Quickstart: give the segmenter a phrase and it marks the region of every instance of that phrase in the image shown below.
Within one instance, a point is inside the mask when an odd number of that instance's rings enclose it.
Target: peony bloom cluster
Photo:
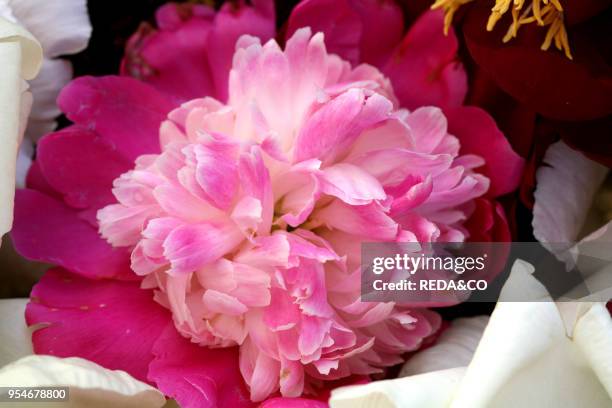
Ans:
[[[132,271],[146,277],[142,285],[156,289],[156,300],[171,309],[178,331],[200,345],[218,347],[240,345],[240,368],[256,402],[279,389],[284,396],[300,396],[311,381],[378,372],[378,367],[399,363],[398,355],[414,348],[438,326],[432,313],[407,309],[393,304],[360,303],[359,243],[364,241],[455,242],[464,241],[466,232],[462,224],[469,214],[471,201],[487,192],[489,179],[471,170],[484,164],[479,156],[459,154],[459,140],[448,134],[445,117],[438,108],[422,108],[412,112],[398,109],[388,82],[375,68],[363,65],[352,68],[349,63],[326,53],[322,33],[311,36],[310,29],[300,29],[289,39],[283,52],[273,39],[262,46],[253,36],[239,39],[230,76],[228,104],[223,104],[211,98],[191,100],[170,113],[160,128],[161,154],[137,157],[135,169],[115,180],[113,194],[119,202],[97,212],[101,234],[114,246],[130,246]]]
[[[218,12],[199,6],[165,6],[158,12],[159,31],[140,32],[131,40],[122,69],[141,81],[125,77],[79,78],[66,87],[58,98],[59,106],[75,124],[42,139],[28,179],[28,189],[19,192],[13,237],[18,250],[27,257],[57,264],[34,289],[27,313],[28,324],[45,324],[33,334],[35,352],[64,356],[79,356],[150,382],[184,406],[250,406],[271,396],[295,397],[320,392],[326,381],[368,375],[400,362],[404,353],[418,348],[440,325],[436,313],[408,304],[360,302],[360,243],[369,242],[491,241],[509,238],[508,225],[495,197],[515,189],[522,164],[485,111],[460,106],[465,92],[465,74],[453,61],[457,40],[441,36],[441,14],[426,13],[400,43],[392,37],[386,54],[327,52],[327,37],[335,48],[341,38],[307,23],[322,2],[306,1],[296,8],[290,20],[289,38],[282,47],[273,39],[274,10],[269,1],[254,1],[252,6],[227,4]],[[382,11],[401,17],[400,9],[386,1]],[[348,47],[372,50],[361,39]],[[425,46],[439,30],[433,50]],[[373,20],[383,26],[384,12]],[[358,63],[371,58],[372,65]]]

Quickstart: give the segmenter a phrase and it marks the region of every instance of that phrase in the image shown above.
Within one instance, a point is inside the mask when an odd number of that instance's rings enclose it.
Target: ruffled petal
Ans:
[[[263,43],[275,36],[275,17],[274,2],[270,0],[256,0],[252,2],[253,6],[249,7],[241,0],[236,8],[235,4],[227,3],[223,4],[215,19],[215,25],[208,38],[208,58],[213,75],[218,100],[226,101],[228,97],[228,80],[237,41],[242,35],[247,34],[260,38]]]

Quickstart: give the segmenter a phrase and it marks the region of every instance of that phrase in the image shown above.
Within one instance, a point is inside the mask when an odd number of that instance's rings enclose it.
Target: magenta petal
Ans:
[[[391,55],[394,48],[401,40],[404,30],[404,16],[398,1],[392,0],[365,0],[353,1],[353,6],[360,15],[364,25],[361,43],[361,56],[360,61],[380,67]]]
[[[26,180],[26,187],[30,189],[38,191],[44,193],[49,196],[57,199],[62,201],[62,195],[57,192],[47,181],[37,160],[35,160],[32,164],[28,172]]]
[[[131,168],[131,164],[117,152],[115,146],[106,139],[100,137],[93,131],[76,126],[72,126],[58,132],[52,133],[41,139],[37,151],[37,161],[46,181],[57,191],[63,193],[65,202],[70,206],[80,209],[92,208],[96,209],[115,201],[111,191],[113,180]]]
[[[141,381],[147,381],[148,364],[154,357],[152,352],[153,344],[168,324],[172,324],[170,315],[163,307],[154,302],[152,291],[141,289],[139,283],[113,280],[91,280],[74,275],[60,269],[54,269],[47,272],[32,291],[31,300],[26,309],[26,320],[29,325],[43,325],[32,334],[34,350],[37,354],[47,354],[63,357],[75,356],[90,360],[107,368],[124,370]]]
[[[127,77],[105,76],[107,77],[82,77],[74,80],[63,89],[58,98],[58,104],[67,117],[75,123],[90,128],[95,129],[98,134],[106,139],[126,158],[131,161],[135,160],[141,154],[160,153],[159,130],[161,122],[166,118],[167,114],[174,106],[168,99],[149,85]]]
[[[243,408],[256,406],[249,400],[249,394],[240,374],[238,362],[238,351],[237,347],[212,349],[196,345],[181,337],[173,326],[169,325],[156,342],[153,348],[154,359],[149,366],[149,379],[157,384],[158,388],[168,396],[175,399],[182,408],[211,408],[222,407]]]
[[[424,12],[411,28],[382,71],[391,79],[393,87],[402,107],[413,109],[418,107],[431,105],[443,108],[460,106],[464,100],[467,89],[467,76],[461,64],[455,61],[458,45],[457,39],[452,29],[446,37],[443,33],[443,14],[440,10]]]
[[[482,109],[475,107],[459,107],[445,112],[449,123],[449,132],[459,138],[461,145],[461,154],[475,154],[485,159],[485,165],[478,170],[491,180],[490,188],[487,194],[494,197],[512,192],[518,186],[522,173],[524,161],[513,149],[490,115]]]
[[[363,31],[363,24],[358,13],[350,6],[351,0],[303,0],[293,10],[289,19],[286,39],[290,38],[299,28],[310,27],[313,32],[323,32],[325,36],[325,42],[327,50],[338,55],[354,64],[358,64],[360,57],[360,44]]]
[[[126,55],[122,62],[121,73],[144,81],[182,101],[186,101],[204,96],[216,96],[213,80],[207,57],[207,39],[213,23],[214,12],[212,8],[202,5],[183,7],[173,3],[168,3],[159,8],[156,14],[159,30],[154,30],[148,25],[143,25],[130,39],[126,47]]]
[[[324,402],[311,399],[303,398],[272,398],[265,401],[261,404],[260,408],[328,408],[328,404]]]
[[[131,274],[129,263],[129,252],[124,248],[113,248],[99,236],[95,228],[86,221],[78,217],[77,213],[59,201],[37,191],[25,189],[16,191],[15,204],[15,219],[11,235],[16,249],[23,256],[29,259],[58,265],[86,277],[97,278],[121,276],[127,276]]]
[[[401,39],[403,31],[403,17],[402,10],[394,0],[303,0],[293,10],[289,20],[286,38],[290,38],[300,27],[311,27],[313,32],[324,32],[326,45],[329,52],[336,54],[354,64],[361,62],[381,66]]]

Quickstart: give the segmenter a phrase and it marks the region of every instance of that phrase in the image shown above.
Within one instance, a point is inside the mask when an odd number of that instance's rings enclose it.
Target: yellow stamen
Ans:
[[[434,4],[431,7],[432,10],[438,9],[442,9],[445,13],[444,24],[444,34],[447,35],[453,19],[455,13],[459,7],[474,0],[436,0]]]
[[[567,33],[564,24],[563,8],[559,0],[531,0],[527,7],[522,9],[527,0],[496,0],[492,8],[486,26],[487,31],[492,31],[499,20],[511,9],[512,22],[503,39],[504,44],[516,37],[520,26],[536,22],[540,26],[549,26],[541,49],[545,51],[549,49],[553,41],[557,49],[563,51],[568,59],[573,59],[570,49]],[[441,9],[445,12],[444,25],[444,33],[447,35],[455,13],[461,6],[474,0],[436,0],[430,9]]]

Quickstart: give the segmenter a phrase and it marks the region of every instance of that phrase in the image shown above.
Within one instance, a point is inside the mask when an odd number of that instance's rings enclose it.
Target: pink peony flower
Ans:
[[[151,382],[183,406],[249,406],[270,396],[296,397],[316,392],[330,380],[374,373],[402,361],[401,354],[417,348],[439,326],[439,317],[431,311],[393,303],[360,303],[360,243],[366,241],[447,241],[509,239],[503,209],[491,199],[515,188],[522,164],[488,115],[482,110],[460,106],[465,90],[465,74],[454,61],[455,38],[431,40],[426,34],[442,26],[438,13],[426,13],[406,36],[411,41],[380,47],[394,54],[375,53],[375,41],[363,39],[347,45],[353,64],[327,51],[323,34],[293,26],[321,13],[299,15],[318,2],[302,2],[289,20],[292,33],[283,50],[273,39],[264,44],[250,33],[267,39],[274,31],[272,6],[264,0],[251,6],[227,4],[216,14],[205,7],[164,6],[158,14],[160,31],[141,32],[132,40],[123,69],[152,85],[122,77],[79,78],[61,93],[58,104],[75,125],[44,137],[28,179],[28,190],[18,191],[13,240],[23,256],[56,264],[35,287],[27,313],[28,324],[45,324],[33,334],[35,352],[63,356],[80,356]],[[390,79],[373,65],[357,65],[362,52],[375,64],[411,66],[410,79],[400,78],[401,69],[385,69]],[[381,14],[362,33],[379,32],[385,15],[401,15],[392,2],[384,2]],[[347,5],[379,10],[372,2],[349,1]],[[419,107],[420,88],[427,101],[445,108]],[[450,74],[435,78],[424,73],[439,72],[441,63]],[[233,45],[237,41],[233,56],[216,41]],[[342,37],[329,35],[332,45]]]

